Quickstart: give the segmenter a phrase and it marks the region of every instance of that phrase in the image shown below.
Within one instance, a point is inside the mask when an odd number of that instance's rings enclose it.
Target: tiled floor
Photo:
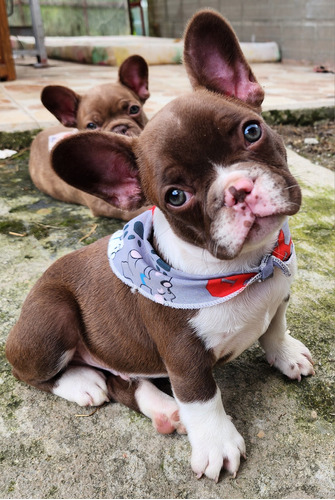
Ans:
[[[80,94],[96,84],[117,79],[117,68],[108,66],[97,66],[51,60],[48,68],[34,68],[33,63],[37,60],[32,58],[18,59],[16,63],[17,80],[10,82],[0,82],[0,131],[12,131],[46,127],[53,124],[57,123],[56,119],[44,108],[40,101],[40,93],[44,86],[51,84],[58,84],[68,86]],[[252,65],[255,75],[263,86],[266,94],[263,109],[293,109],[311,107],[334,106],[334,75],[330,73],[316,73],[311,66],[301,66],[278,63],[258,63]],[[190,88],[184,67],[180,65],[163,65],[161,66],[150,66],[149,72],[151,96],[145,106],[145,110],[150,117],[165,104],[175,97],[187,92]]]

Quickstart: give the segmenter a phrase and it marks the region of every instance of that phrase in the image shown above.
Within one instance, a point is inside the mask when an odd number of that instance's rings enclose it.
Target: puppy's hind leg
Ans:
[[[83,324],[78,306],[73,296],[67,289],[50,282],[38,282],[28,296],[23,306],[19,320],[10,332],[6,345],[6,355],[13,368],[13,375],[20,380],[42,390],[50,392],[83,406],[90,405],[100,405],[107,400],[107,389],[105,377],[101,372],[85,366],[69,366],[78,344]]]
[[[99,406],[109,401],[107,391],[106,378],[104,374],[98,370],[85,366],[68,366],[62,375],[56,381],[51,391],[54,394],[70,401],[75,402],[81,406]]]
[[[121,377],[110,375],[107,382],[109,395],[115,400],[125,405],[134,410],[142,413],[152,420],[153,425],[158,432],[162,434],[168,434],[177,430],[178,433],[185,434],[186,430],[179,418],[179,409],[175,399],[157,388],[153,383],[146,379],[123,380]]]

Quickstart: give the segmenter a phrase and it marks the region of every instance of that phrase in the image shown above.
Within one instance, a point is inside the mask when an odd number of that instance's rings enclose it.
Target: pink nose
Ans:
[[[224,190],[225,198],[225,206],[230,207],[240,204],[244,203],[246,196],[251,193],[254,187],[254,183],[250,178],[246,177],[240,177],[233,182],[228,184]]]

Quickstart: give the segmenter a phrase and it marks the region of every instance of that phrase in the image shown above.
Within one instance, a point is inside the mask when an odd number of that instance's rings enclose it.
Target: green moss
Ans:
[[[5,404],[6,406],[4,416],[5,419],[12,419],[15,415],[16,410],[21,406],[23,402],[21,398],[18,397],[14,394],[10,394],[9,399],[8,397]]]
[[[19,201],[21,195],[29,195],[37,192],[30,178],[28,169],[29,153],[29,149],[15,156],[1,162],[1,172],[0,195],[2,199],[7,201],[15,200]]]
[[[40,457],[45,451],[42,441],[38,439],[34,440],[33,440],[28,444],[26,444],[20,443],[19,449],[19,453],[21,457],[26,458],[31,458]]]
[[[142,421],[148,421],[147,417],[135,411],[131,410],[129,410],[129,412],[128,417],[131,424],[137,424]]]
[[[19,234],[25,234],[26,232],[26,228],[23,222],[19,220],[0,220],[0,233],[3,234],[8,234],[12,232]]]
[[[295,336],[304,342],[311,351],[316,363],[322,365],[322,372],[329,377],[333,371],[333,365],[332,352],[334,341],[334,334],[335,314],[334,310],[335,296],[334,292],[316,292],[303,282],[301,283],[297,280],[292,289],[293,302],[292,307],[289,307],[287,317],[289,328]],[[296,298],[303,299],[303,307],[300,306],[301,302]]]
[[[0,132],[0,149],[10,149],[18,151],[29,147],[32,141],[36,136],[40,129],[36,129],[34,130],[25,131],[19,132]]]
[[[10,493],[14,491],[15,490],[16,482],[12,480],[12,482],[11,480],[8,486],[8,490],[7,488],[8,493]]]
[[[306,425],[307,420],[306,419],[306,409],[308,409],[308,413],[312,412],[316,412],[316,418],[320,419],[320,418],[329,423],[334,422],[335,407],[334,406],[334,383],[330,380],[325,380],[323,376],[319,377],[317,372],[314,377],[302,380],[300,383],[296,382],[288,385],[286,390],[289,396],[292,397],[299,402],[297,417],[297,421],[301,420],[301,425]]]
[[[67,228],[68,227],[76,228],[80,228],[82,225],[82,219],[81,219],[78,217],[70,216],[65,219],[64,219],[59,222],[59,226]]]
[[[45,498],[56,498],[58,497],[57,492],[58,494],[58,487],[54,485],[53,485],[46,494]]]
[[[312,269],[319,274],[327,276],[329,281],[329,274],[334,277],[335,268],[334,256],[335,238],[333,213],[335,213],[335,204],[333,191],[329,189],[320,189],[316,194],[312,192],[304,196],[301,210],[290,220],[290,224],[298,256],[299,269]]]
[[[319,108],[306,109],[288,110],[271,110],[263,112],[262,115],[264,119],[269,125],[282,124],[303,125],[301,126],[309,125],[313,125],[317,121],[325,120],[329,119],[334,120],[334,107],[321,107]]]
[[[316,375],[303,380],[300,384],[296,383],[290,384],[288,391],[300,402],[301,407],[316,411],[318,416],[332,422],[334,414],[334,361],[333,357],[335,313],[335,292],[334,288],[335,270],[334,254],[335,240],[333,215],[335,211],[334,193],[332,189],[315,189],[308,187],[304,192],[302,210],[289,221],[297,254],[299,271],[292,288],[292,299],[287,316],[288,326],[293,336],[301,340],[311,351],[315,364]]]

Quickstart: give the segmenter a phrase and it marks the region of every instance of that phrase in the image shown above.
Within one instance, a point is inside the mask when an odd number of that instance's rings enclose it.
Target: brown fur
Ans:
[[[42,390],[50,390],[50,383],[44,382],[55,377],[59,368],[59,359],[62,353],[74,348],[81,339],[89,351],[104,364],[124,373],[140,373],[147,376],[168,373],[177,394],[186,401],[194,399],[200,393],[202,398],[210,398],[212,391],[208,390],[213,360],[210,353],[206,353],[200,340],[192,336],[187,323],[192,314],[161,307],[158,303],[148,305],[148,301],[139,294],[135,295],[130,294],[128,287],[112,274],[106,259],[108,237],[62,258],[49,268],[33,288],[24,304],[19,321],[12,330],[7,342],[6,354],[14,369],[14,376]],[[189,374],[193,384],[185,385],[184,370],[185,363],[194,367]],[[44,311],[43,316],[36,322],[37,311]],[[131,341],[131,349],[129,349],[129,332],[132,332]]]

